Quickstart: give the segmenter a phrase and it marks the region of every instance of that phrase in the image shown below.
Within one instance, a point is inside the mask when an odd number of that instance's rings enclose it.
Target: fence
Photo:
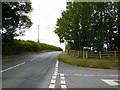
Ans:
[[[120,58],[120,51],[113,51],[99,52],[85,51],[80,51],[72,50],[68,50],[68,54],[71,56],[77,57],[85,59],[116,59]]]

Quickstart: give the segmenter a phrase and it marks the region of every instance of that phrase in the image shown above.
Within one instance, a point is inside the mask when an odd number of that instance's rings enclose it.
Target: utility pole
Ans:
[[[38,25],[38,44],[39,42],[39,26],[41,25]]]

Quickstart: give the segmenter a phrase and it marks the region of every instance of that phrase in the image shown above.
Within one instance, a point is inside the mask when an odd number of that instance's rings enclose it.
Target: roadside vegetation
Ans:
[[[63,50],[59,47],[58,47],[51,45],[43,43],[39,43],[34,41],[27,40],[29,41],[19,40],[18,40],[14,39],[16,40],[7,41],[2,43],[2,54],[3,56],[8,55],[13,55],[25,53],[32,52],[39,52],[44,50],[45,51],[61,51]]]
[[[2,15],[2,52],[3,60],[6,56],[8,58],[22,56],[20,55],[25,55],[33,53],[43,52],[50,51],[59,51],[63,50],[59,47],[58,47],[51,45],[43,43],[39,43],[34,41],[27,40],[29,41],[20,40],[16,40],[15,37],[20,36],[26,35],[25,34],[25,30],[29,29],[32,25],[33,24],[30,17],[27,15],[32,12],[33,8],[32,10],[32,3],[30,2],[2,2],[2,12],[3,10]]]
[[[118,16],[120,15],[120,2],[116,3],[106,2],[98,2],[94,3],[88,2],[67,2],[66,10],[62,11],[61,16],[61,17],[57,19],[56,27],[54,31],[59,37],[61,43],[66,42],[66,49],[71,50],[77,50],[82,51],[84,47],[89,47],[91,51],[103,52],[104,51],[120,51],[119,38],[118,31],[120,27],[119,18]]]
[[[82,67],[94,68],[107,69],[120,69],[119,65],[117,64],[119,63],[117,59],[115,60],[106,60],[100,59],[102,60],[98,59],[83,59],[71,56],[68,55],[67,52],[64,52],[60,54],[58,60],[68,64],[74,65]]]

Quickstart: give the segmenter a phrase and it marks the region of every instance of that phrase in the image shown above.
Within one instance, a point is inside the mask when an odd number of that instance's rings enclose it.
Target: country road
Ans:
[[[109,90],[112,90],[114,88],[118,89],[119,85],[119,81],[118,79],[119,75],[118,74],[118,70],[109,70],[99,69],[87,68],[79,67],[62,63],[57,60],[58,59],[58,55],[62,52],[58,51],[55,51],[57,52],[50,52],[42,53],[31,55],[24,56],[16,58],[12,60],[6,60],[2,62],[2,71],[0,71],[1,74],[2,72],[2,87],[5,88],[60,88],[64,89],[71,88],[112,88]]]

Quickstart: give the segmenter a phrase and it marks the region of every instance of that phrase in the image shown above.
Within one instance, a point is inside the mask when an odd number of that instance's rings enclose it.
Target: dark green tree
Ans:
[[[6,40],[10,40],[14,39],[14,37],[22,35],[24,35],[24,31],[25,32],[24,30],[27,28],[30,28],[32,24],[31,19],[26,15],[32,11],[31,3],[29,2],[22,2],[24,3],[16,2],[2,2],[2,37],[3,41]]]
[[[62,17],[57,20],[56,28],[54,32],[59,36],[61,42],[67,41],[67,47],[69,47],[69,49],[82,50],[83,47],[89,47],[94,51],[105,51],[118,50],[119,44],[118,46],[119,41],[118,43],[119,28],[120,24],[119,19],[120,5],[119,1],[118,3],[104,2],[98,3],[84,2],[68,2],[67,4],[66,11],[63,11],[62,13]]]

